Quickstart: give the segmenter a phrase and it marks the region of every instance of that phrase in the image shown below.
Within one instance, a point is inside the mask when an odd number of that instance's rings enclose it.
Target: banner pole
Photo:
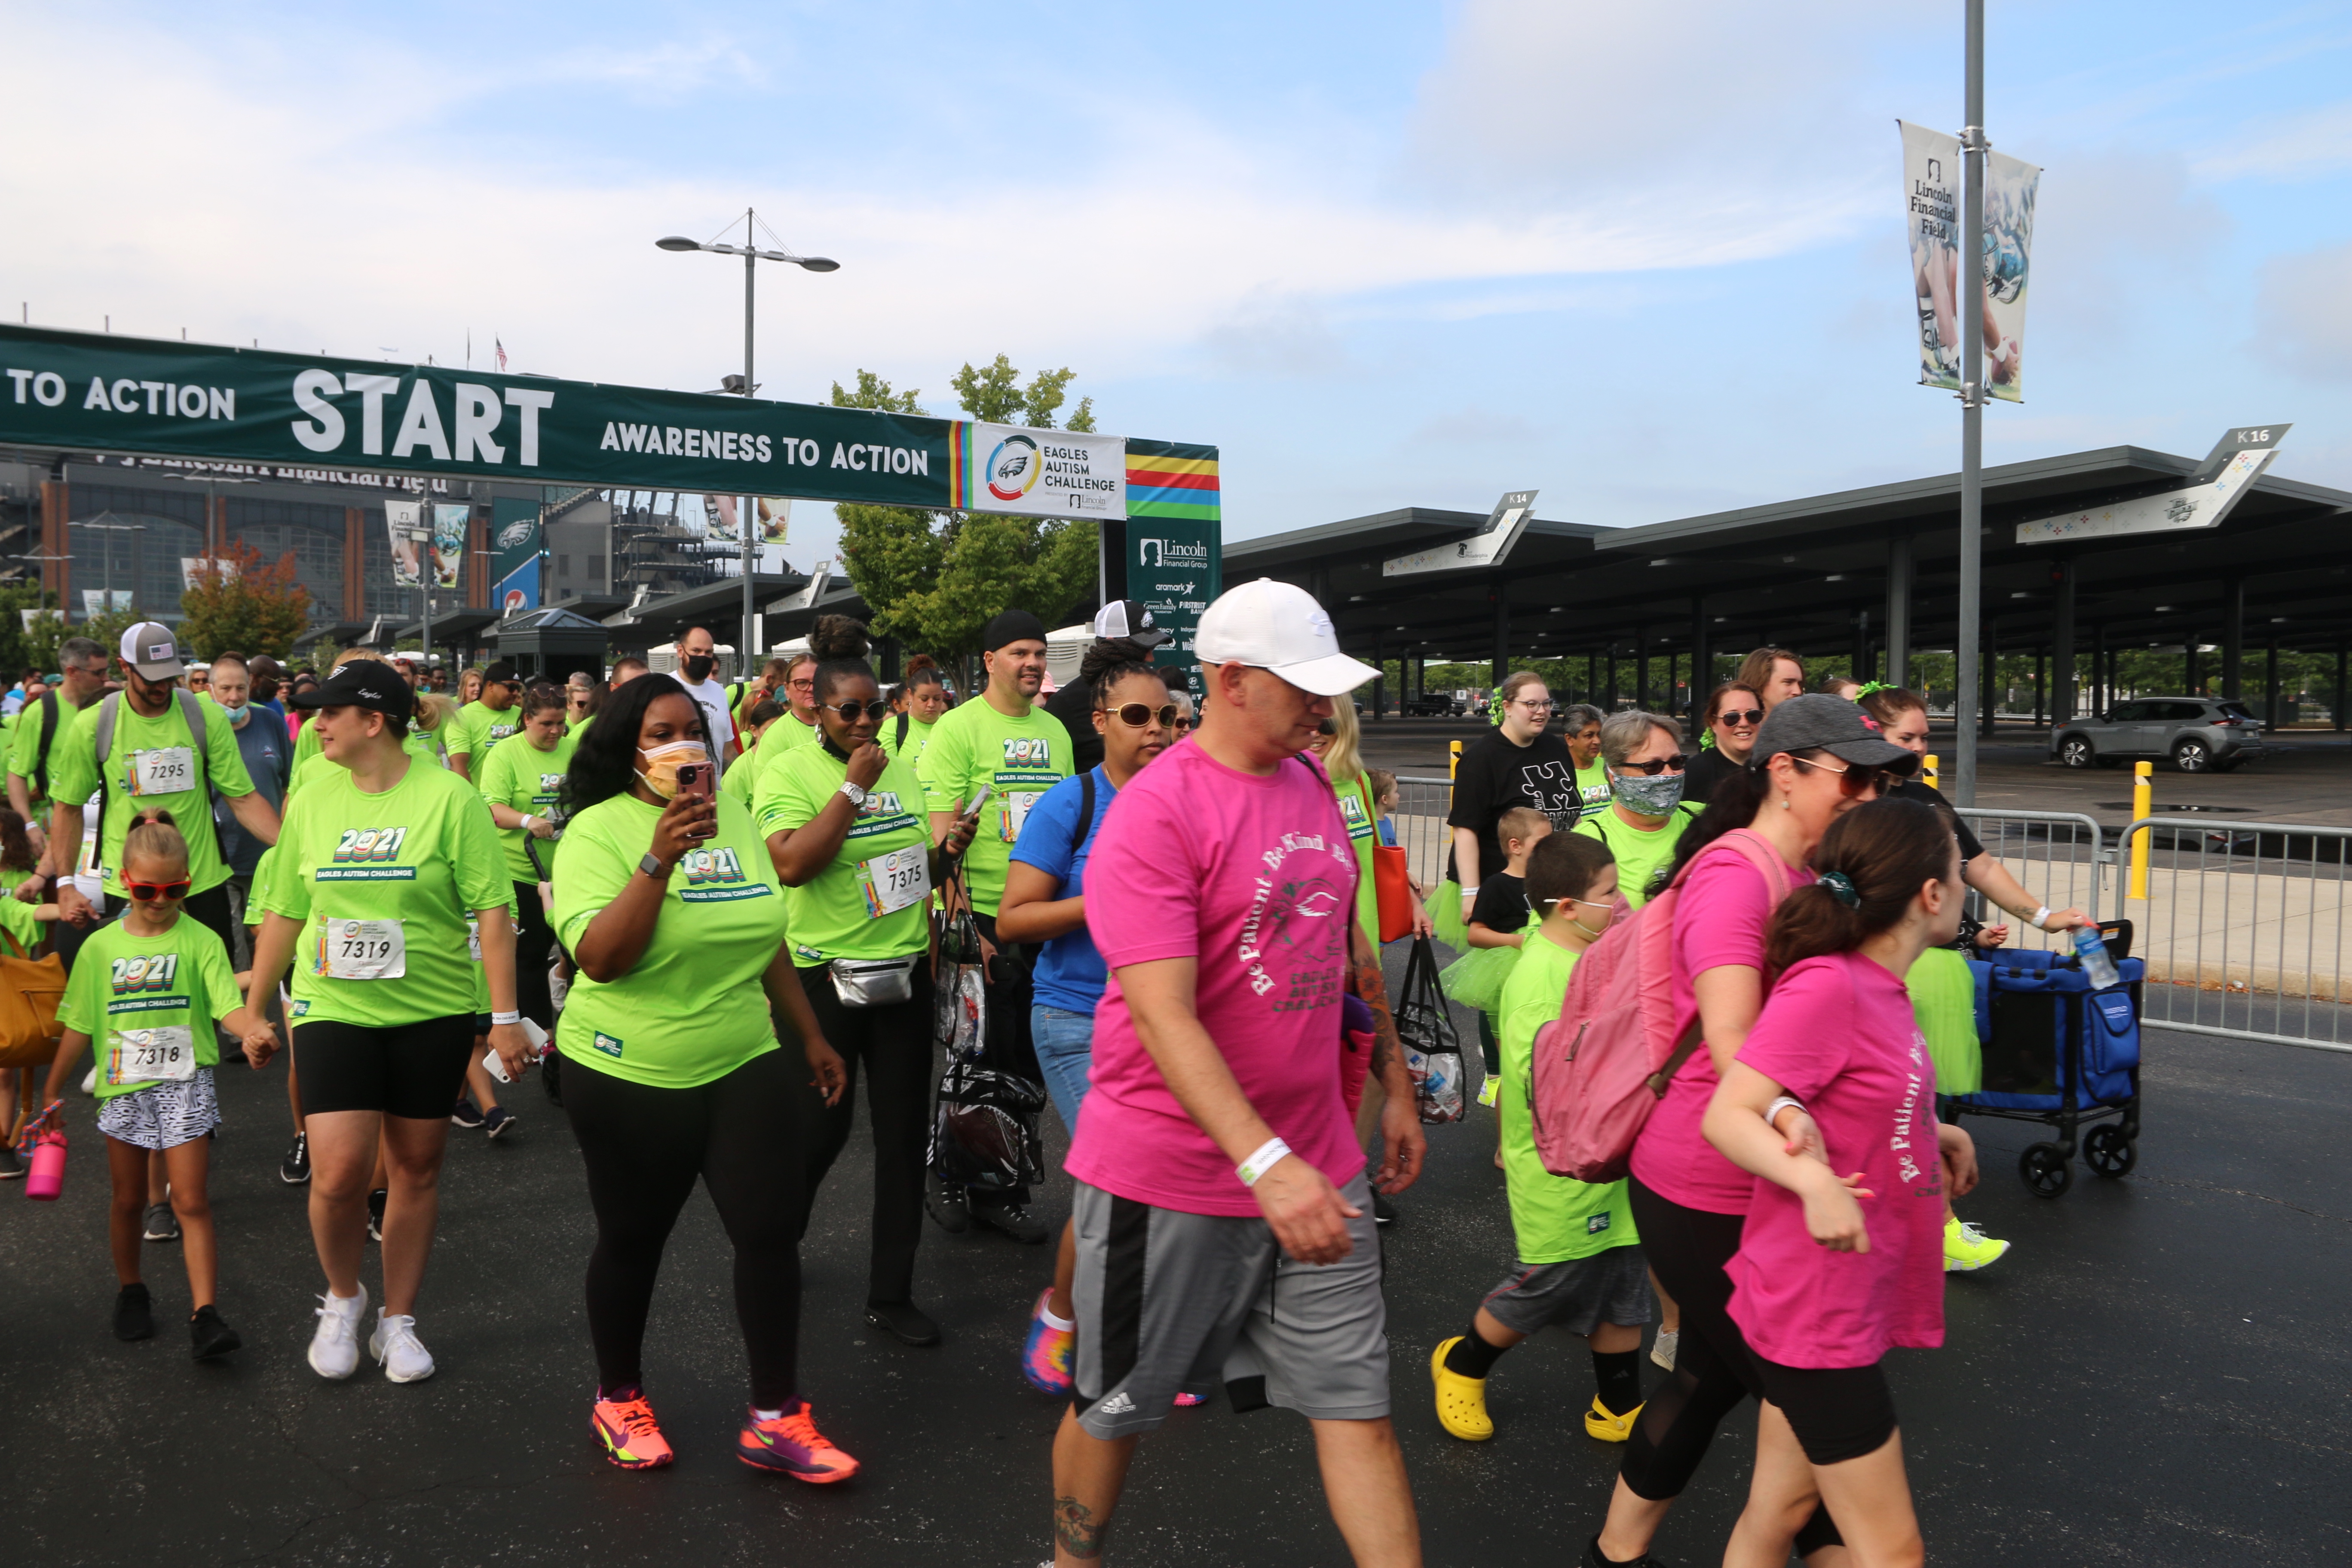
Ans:
[[[756,555],[751,498],[744,497],[745,508],[738,521],[740,529],[743,581],[741,633],[736,676],[738,681],[749,681],[753,650],[755,608],[754,573]],[[753,209],[747,209],[747,235],[744,257],[745,279],[743,395],[748,403],[753,395],[754,322],[754,284],[757,258]]]
[[[1982,553],[1981,439],[1982,435],[1984,299],[1982,269],[1986,144],[1983,130],[1983,0],[1966,0],[1963,225],[1956,281],[1963,295],[1960,353],[1963,410],[1959,510],[1958,626],[1956,638],[1955,761],[1952,796],[1955,805],[1968,807],[1976,805],[1979,719],[1983,692],[1979,666]]]

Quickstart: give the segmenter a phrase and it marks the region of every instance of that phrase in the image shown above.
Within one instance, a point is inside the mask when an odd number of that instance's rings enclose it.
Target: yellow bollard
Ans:
[[[1463,754],[1464,743],[1459,740],[1449,742],[1449,782],[1454,780],[1458,773],[1458,767]]]
[[[1939,756],[1933,752],[1923,755],[1920,774],[1921,780],[1931,788],[1939,788]]]
[[[2130,852],[2130,877],[2127,898],[2145,901],[2147,898],[2147,876],[2150,836],[2147,829],[2134,834]],[[2144,760],[2136,764],[2132,812],[2135,822],[2152,816],[2152,763]]]

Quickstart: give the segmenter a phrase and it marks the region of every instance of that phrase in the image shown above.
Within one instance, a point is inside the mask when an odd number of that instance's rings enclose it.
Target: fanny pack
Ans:
[[[827,965],[837,999],[843,1005],[855,1008],[886,1006],[911,1000],[911,976],[917,957],[880,961],[835,960]]]

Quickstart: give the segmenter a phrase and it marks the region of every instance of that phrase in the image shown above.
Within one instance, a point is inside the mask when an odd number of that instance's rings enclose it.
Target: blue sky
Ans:
[[[1953,468],[1957,405],[1914,381],[1895,118],[1951,129],[1960,121],[1959,4],[1470,4],[902,5],[42,6],[0,2],[17,68],[0,124],[0,300],[38,322],[406,359],[484,357],[495,333],[519,370],[702,390],[740,360],[740,277],[729,261],[655,251],[658,234],[712,235],[753,204],[791,246],[841,259],[838,274],[762,273],[760,373],[766,395],[814,399],[862,365],[950,410],[947,377],[966,360],[1073,366],[1107,430],[1220,445],[1229,537],[1244,537],[1411,503],[1485,510],[1503,489],[1539,487],[1543,515],[1628,525]],[[2352,489],[2352,5],[1995,3],[1990,7],[1988,126],[1996,147],[2043,165],[2021,405],[1988,415],[1991,462],[2127,441],[2200,456],[2231,423],[2295,421],[2275,472]],[[799,509],[790,557],[803,568],[833,543],[822,508]]]

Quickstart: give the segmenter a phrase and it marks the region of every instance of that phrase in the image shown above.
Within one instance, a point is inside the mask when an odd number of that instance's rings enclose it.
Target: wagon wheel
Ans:
[[[2071,1184],[2071,1169],[2066,1156],[2057,1144],[2038,1142],[2023,1151],[2019,1161],[2020,1174],[2032,1193],[2038,1196],[2053,1199],[2066,1192]]]
[[[2092,1130],[2085,1137],[2084,1150],[2084,1162],[2099,1176],[2111,1179],[2126,1175],[2135,1168],[2137,1161],[2136,1141],[2126,1137],[2119,1126],[2105,1125]]]

